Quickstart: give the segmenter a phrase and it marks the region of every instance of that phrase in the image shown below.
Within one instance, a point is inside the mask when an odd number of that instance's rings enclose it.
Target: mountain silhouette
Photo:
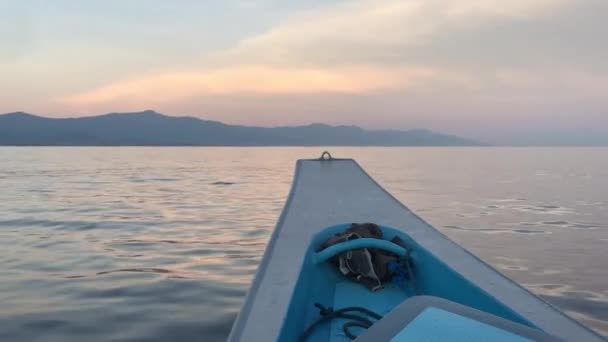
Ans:
[[[97,116],[73,118],[50,118],[19,112],[0,115],[0,145],[37,146],[269,146],[453,146],[480,145],[474,141],[421,129],[403,131],[395,130],[365,130],[355,126],[333,126],[322,124],[286,127],[259,127],[232,125],[190,117],[172,117],[149,110],[135,113],[113,113]]]

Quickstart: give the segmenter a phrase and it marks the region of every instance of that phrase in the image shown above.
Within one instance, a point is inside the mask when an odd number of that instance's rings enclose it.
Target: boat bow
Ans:
[[[402,230],[419,245],[444,263],[448,267],[470,281],[484,293],[499,302],[503,303],[534,326],[550,334],[568,341],[599,341],[604,340],[590,330],[565,315],[555,308],[504,276],[451,240],[420,218],[386,191],[365,172],[354,160],[325,158],[298,161],[291,191],[275,230],[270,239],[264,256],[241,311],[230,334],[229,341],[279,341],[283,329],[290,329],[288,318],[291,302],[299,300],[296,288],[300,274],[304,268],[309,247],[315,236],[328,227],[351,222],[373,222],[382,226],[395,227]]]

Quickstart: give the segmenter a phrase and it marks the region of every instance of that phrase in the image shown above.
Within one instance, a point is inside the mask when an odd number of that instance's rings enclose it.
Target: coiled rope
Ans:
[[[307,328],[300,337],[298,341],[301,342],[306,342],[307,339],[316,327],[325,322],[331,321],[336,318],[346,319],[351,320],[342,326],[344,333],[349,339],[354,340],[357,336],[350,331],[350,328],[354,327],[358,327],[366,329],[370,327],[375,323],[368,318],[370,317],[375,320],[380,320],[382,316],[368,309],[361,307],[346,307],[341,309],[335,310],[331,307],[325,307],[318,303],[313,304],[320,310],[321,317]],[[356,312],[363,313],[365,316],[354,314],[351,312]]]

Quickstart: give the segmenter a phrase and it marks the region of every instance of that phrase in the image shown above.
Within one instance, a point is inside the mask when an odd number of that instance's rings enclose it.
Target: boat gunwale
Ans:
[[[228,337],[227,341],[240,340],[246,320],[242,319],[250,312],[255,299],[255,295],[258,291],[268,267],[269,262],[275,250],[275,245],[279,235],[283,228],[285,219],[292,201],[295,196],[299,175],[302,171],[300,166],[305,160],[301,159],[296,161],[294,174],[292,178],[292,182],[289,193],[278,220],[265,248],[265,252],[259,265],[246,296],[245,301],[240,310],[235,320],[234,324]]]

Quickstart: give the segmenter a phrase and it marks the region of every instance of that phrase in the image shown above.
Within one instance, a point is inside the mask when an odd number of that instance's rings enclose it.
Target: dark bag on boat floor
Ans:
[[[337,266],[341,273],[349,278],[362,284],[372,291],[376,291],[383,288],[383,282],[390,280],[392,275],[389,269],[389,263],[398,261],[398,257],[392,253],[373,248],[362,248],[348,251],[337,255],[331,259],[331,262]],[[353,223],[348,229],[328,239],[321,245],[320,250],[339,243],[360,238],[371,238],[382,239],[382,231],[377,224],[369,223],[358,224]],[[405,247],[404,243],[397,236],[390,241]]]

